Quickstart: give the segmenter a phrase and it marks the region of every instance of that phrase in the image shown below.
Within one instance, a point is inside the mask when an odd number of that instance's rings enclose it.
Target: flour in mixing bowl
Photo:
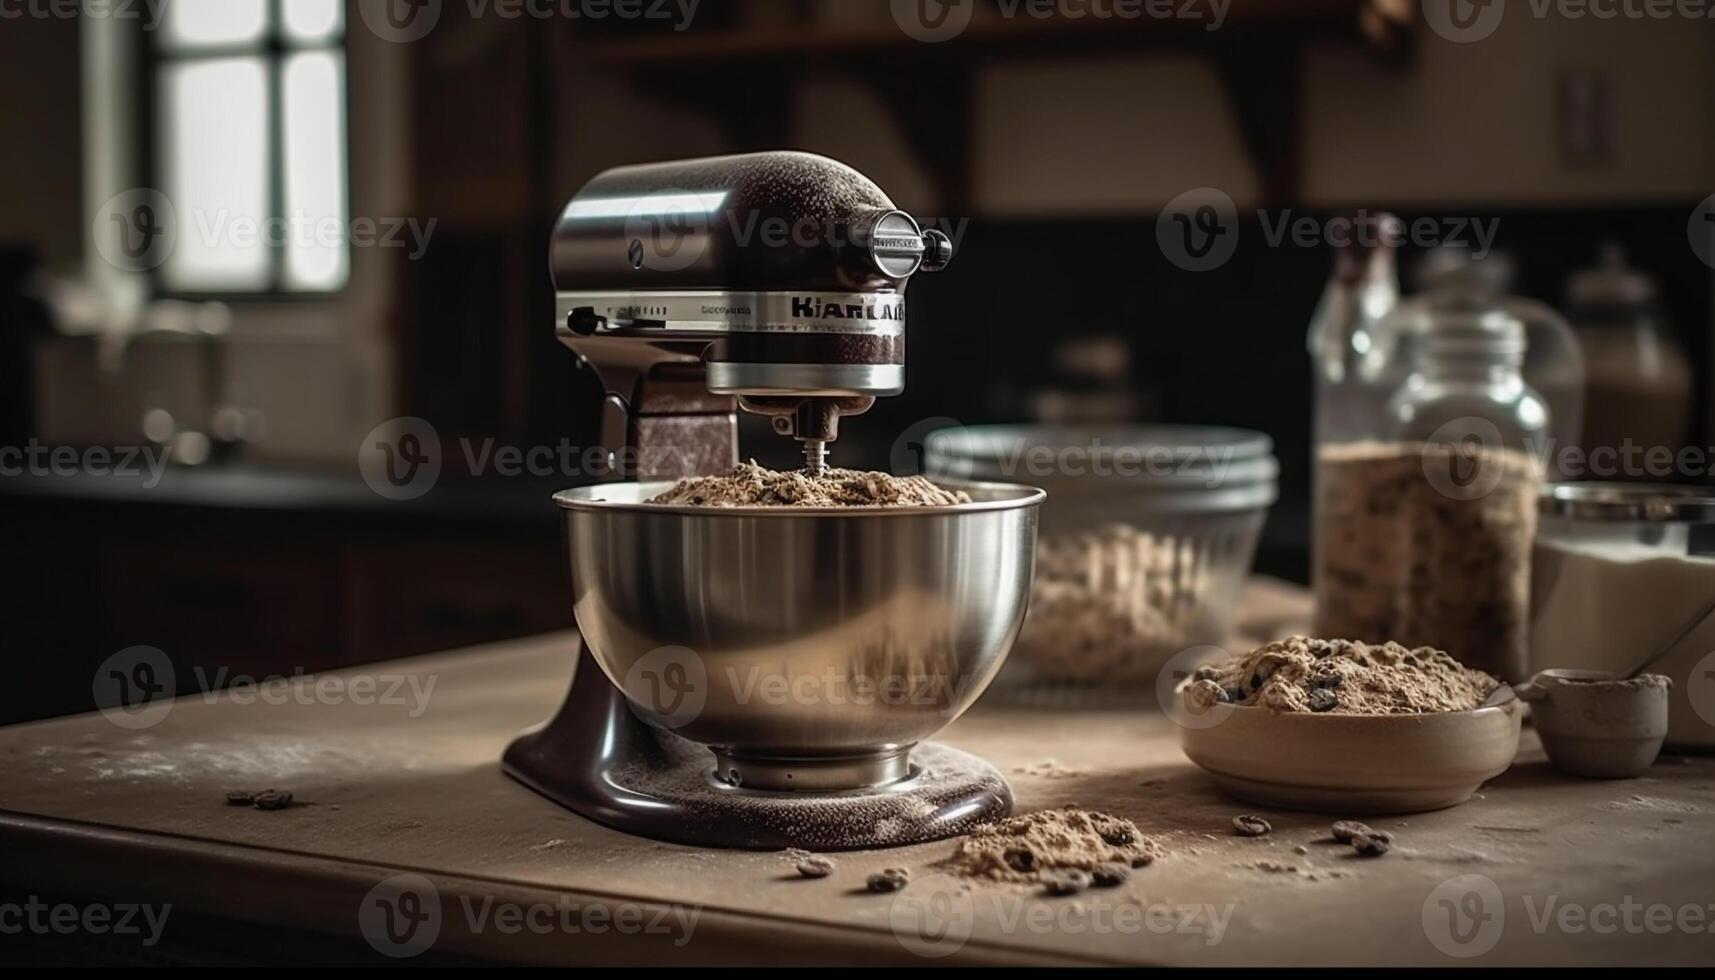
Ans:
[[[681,480],[668,490],[648,502],[663,504],[686,504],[715,507],[762,506],[795,507],[900,507],[943,506],[970,502],[971,498],[965,492],[945,489],[920,476],[899,477],[880,472],[830,469],[818,477],[803,471],[773,471],[752,462],[740,463],[729,475],[696,477]]]

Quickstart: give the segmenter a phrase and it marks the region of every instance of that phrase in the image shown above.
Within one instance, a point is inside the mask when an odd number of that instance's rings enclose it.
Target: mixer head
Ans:
[[[954,250],[946,234],[921,228],[868,179],[841,163],[813,154],[779,151],[615,168],[596,176],[566,205],[554,234],[551,255],[561,339],[602,376],[610,411],[632,419],[643,414],[673,414],[675,401],[652,400],[648,389],[664,379],[698,378],[708,395],[770,418],[775,431],[801,441],[808,470],[820,473],[841,416],[863,413],[879,398],[904,389],[904,287],[912,274],[944,268]],[[607,436],[637,441],[637,426],[608,423]],[[686,415],[711,411],[681,398]]]

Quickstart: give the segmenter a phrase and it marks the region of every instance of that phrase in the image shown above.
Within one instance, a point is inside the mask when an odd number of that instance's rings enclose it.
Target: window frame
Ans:
[[[284,33],[283,0],[265,0],[268,22],[260,42],[201,46],[183,54],[164,51],[164,28],[142,29],[134,83],[139,97],[136,172],[143,175],[142,187],[163,188],[165,172],[161,157],[160,127],[163,115],[160,71],[169,64],[227,57],[251,57],[264,61],[270,124],[267,129],[268,189],[268,220],[283,220],[285,206],[284,99],[281,81],[286,59],[293,53],[321,51],[338,52],[341,60],[341,141],[343,145],[343,201],[346,219],[346,274],[343,282],[335,288],[291,289],[285,283],[285,247],[270,243],[266,284],[256,289],[200,289],[169,286],[159,265],[147,272],[150,295],[157,299],[224,302],[229,305],[323,302],[344,296],[356,273],[355,251],[349,238],[352,221],[351,59],[350,44],[350,5],[343,3],[341,27],[336,40],[325,43],[293,43]]]

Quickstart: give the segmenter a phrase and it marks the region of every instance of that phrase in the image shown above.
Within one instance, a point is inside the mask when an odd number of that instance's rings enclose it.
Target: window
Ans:
[[[349,274],[343,0],[169,0],[161,27],[152,34],[154,184],[173,205],[178,231],[173,250],[158,272],[160,288],[169,293],[313,293],[339,290]]]

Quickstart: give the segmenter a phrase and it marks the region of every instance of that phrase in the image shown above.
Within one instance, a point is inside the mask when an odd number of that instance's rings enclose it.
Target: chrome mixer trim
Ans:
[[[557,321],[563,329],[573,310],[588,309],[608,322],[593,335],[646,335],[675,334],[700,335],[735,333],[836,334],[899,336],[904,333],[904,294],[896,292],[844,293],[816,292],[642,291],[609,292],[593,291],[561,291],[556,294]]]
[[[898,394],[905,388],[905,366],[896,364],[805,364],[709,362],[707,366],[707,385],[710,391],[720,394],[783,394],[836,397],[856,392],[875,394]]]

